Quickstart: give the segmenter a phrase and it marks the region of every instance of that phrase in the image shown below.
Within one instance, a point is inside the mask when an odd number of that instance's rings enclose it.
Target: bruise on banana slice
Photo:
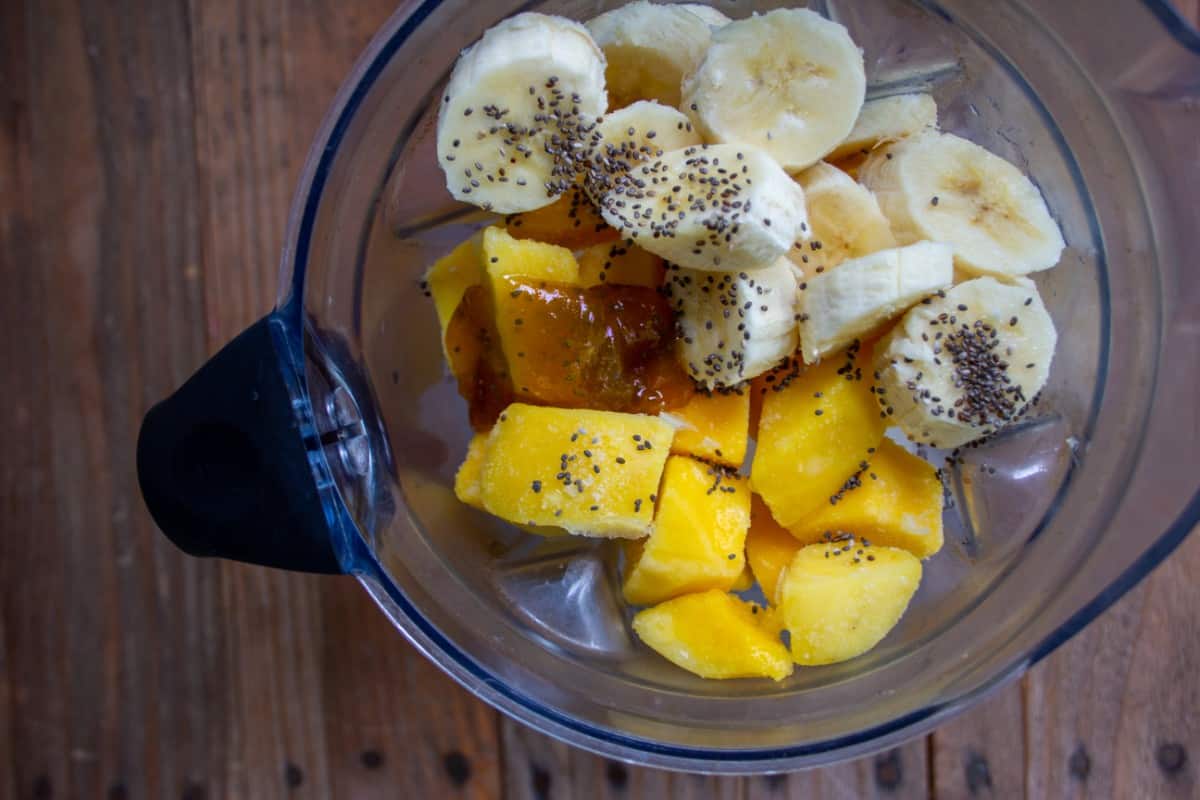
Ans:
[[[605,219],[647,250],[685,267],[715,271],[756,270],[773,265],[807,230],[803,191],[771,157],[757,148],[728,144],[690,147],[665,153],[656,159],[631,167],[627,161],[593,162],[592,170],[604,175],[588,175],[593,186],[600,180],[604,189],[592,191]]]
[[[913,442],[941,448],[955,448],[988,435],[1020,418],[1047,381],[1057,338],[1055,327],[1033,282],[1025,279],[1013,284],[986,277],[971,280],[922,301],[911,309],[877,347],[874,368],[875,392],[882,416],[900,427]]]
[[[666,291],[676,315],[680,358],[693,381],[710,388],[735,386],[767,371],[794,352],[798,338],[795,321],[796,281],[787,259],[780,259],[771,267],[753,272],[715,273],[672,266],[668,273]]]
[[[529,211],[552,203],[561,193],[571,188],[586,159],[586,144],[594,128],[594,119],[605,112],[604,56],[583,26],[565,18],[524,12],[493,27],[458,59],[445,92],[438,117],[437,140],[438,158],[453,197],[498,213]]]
[[[733,22],[715,31],[702,63],[683,81],[683,109],[693,118],[707,141],[753,144],[766,150],[788,171],[801,170],[818,161],[849,135],[865,98],[866,79],[862,54],[843,26],[806,9],[780,9]]]
[[[973,275],[1018,276],[1056,266],[1066,243],[1039,190],[1017,167],[976,144],[955,135],[930,131],[875,150],[859,170],[859,179],[874,192],[898,242],[905,245],[922,240],[941,241],[954,246],[955,266]]]
[[[641,1],[629,3],[586,22],[587,29],[604,52],[607,60],[606,77],[610,106],[620,108],[640,100],[653,100],[672,106],[680,105],[680,88],[683,78],[700,62],[711,40],[711,23],[692,10],[677,5],[663,5]]]

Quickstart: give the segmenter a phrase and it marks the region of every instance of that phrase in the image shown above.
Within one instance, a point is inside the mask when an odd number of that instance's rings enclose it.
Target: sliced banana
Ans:
[[[619,165],[612,175],[612,187],[595,197],[605,221],[635,239],[642,248],[685,267],[717,271],[755,270],[770,266],[800,238],[806,236],[807,225],[803,191],[771,157],[757,148],[729,144],[691,147],[673,151],[627,170]]]
[[[683,109],[693,117],[706,141],[748,143],[764,148],[788,171],[800,170],[818,161],[849,135],[864,100],[866,82],[862,55],[844,27],[806,9],[782,9],[730,23],[712,33],[712,43],[696,70],[683,80]]]
[[[883,411],[913,442],[952,449],[992,433],[1018,418],[1046,383],[1057,339],[1055,327],[1034,284],[1026,278],[1007,284],[986,276],[967,281],[914,307],[875,349],[876,396]]]
[[[950,286],[953,280],[953,249],[946,244],[922,242],[908,246],[884,250],[844,262],[834,270],[809,277],[800,287],[798,305],[801,351],[806,363],[812,363],[875,331],[929,294]]]
[[[691,378],[708,388],[735,386],[767,371],[794,352],[797,344],[795,317],[796,281],[788,261],[781,258],[769,267],[752,272],[719,273],[674,267],[667,274],[666,291],[676,312],[680,335],[680,357]]]
[[[937,127],[937,105],[929,94],[918,93],[891,96],[875,99],[865,102],[849,135],[826,157],[832,161],[860,153],[865,154],[880,144],[896,141]]]
[[[819,162],[799,174],[796,179],[804,190],[810,237],[807,242],[799,242],[787,255],[805,276],[813,276],[845,261],[897,246],[889,225],[872,193],[839,169],[823,162]]]
[[[594,120],[605,111],[604,56],[583,26],[566,18],[524,12],[489,29],[477,43],[463,53],[454,67],[439,113],[437,135],[438,158],[453,197],[502,214],[526,211],[546,206],[572,185],[584,159]]]
[[[686,9],[702,19],[705,23],[713,27],[720,27],[728,23],[732,20],[720,11],[710,6],[702,4],[684,3],[677,6],[679,8]]]
[[[660,158],[667,152],[702,144],[701,138],[688,117],[677,109],[654,101],[638,101],[608,114],[599,121],[591,138],[591,151],[589,167],[584,177],[584,186],[596,203],[607,192],[615,187],[620,176],[626,175],[634,166]]]
[[[927,239],[950,243],[954,248],[956,265],[967,273],[1003,276],[1021,275],[1055,266],[1066,244],[1037,187],[1012,164],[971,142],[949,133],[926,132],[874,151],[860,169],[859,179],[874,192],[900,244]]]
[[[612,107],[619,108],[639,100],[655,100],[667,105],[679,106],[681,80],[699,63],[711,40],[711,25],[691,11],[675,5],[660,5],[639,0],[600,15],[587,22],[586,27],[606,55],[609,102]]]

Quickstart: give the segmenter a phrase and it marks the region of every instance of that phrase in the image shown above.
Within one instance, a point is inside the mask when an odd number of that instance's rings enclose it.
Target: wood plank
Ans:
[[[298,796],[394,796],[398,786],[414,796],[441,796],[460,787],[468,797],[499,797],[500,778],[495,713],[460,689],[408,646],[353,581],[278,573],[230,564],[221,568],[232,635],[228,671],[235,676],[229,687],[231,751],[240,756],[228,765],[231,796],[277,796],[290,789]],[[269,309],[275,297],[278,258],[293,187],[321,118],[351,63],[395,5],[391,2],[356,3],[352,8],[329,2],[205,2],[191,3],[198,113],[196,124],[205,212],[203,241],[210,347],[215,349]]]
[[[1198,789],[1196,760],[1200,729],[1194,710],[1200,707],[1200,687],[1194,666],[1200,662],[1200,637],[1196,633],[1195,609],[1200,608],[1200,590],[1193,578],[1200,566],[1200,540],[1193,536],[1144,583],[1028,676],[1030,704],[1029,734],[1030,748],[1029,792],[1031,796],[1076,797],[1195,797]]]

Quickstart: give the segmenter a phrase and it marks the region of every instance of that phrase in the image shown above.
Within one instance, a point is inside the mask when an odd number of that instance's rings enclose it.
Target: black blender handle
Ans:
[[[274,313],[250,326],[197,371],[174,394],[152,407],[143,419],[137,446],[137,470],[144,500],[159,528],[180,548],[193,556],[215,556],[284,569],[327,574],[343,572],[333,549],[330,530],[283,371],[284,367],[272,327],[284,324]]]

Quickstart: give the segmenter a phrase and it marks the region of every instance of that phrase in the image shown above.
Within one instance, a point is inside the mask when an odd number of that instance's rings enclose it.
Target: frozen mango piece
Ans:
[[[679,667],[705,678],[770,677],[778,682],[792,673],[793,665],[787,650],[766,620],[762,609],[720,590],[711,590],[706,592],[681,596],[640,612],[634,617],[633,626],[636,633],[648,646]]]
[[[481,236],[474,236],[460,244],[449,254],[436,261],[426,274],[425,284],[433,300],[444,340],[452,316],[467,289],[482,282],[483,276]]]
[[[586,287],[601,284],[641,286],[655,288],[661,285],[665,271],[664,260],[626,241],[593,245],[583,250],[579,257],[580,284]]]
[[[481,478],[481,501],[488,512],[520,525],[560,527],[574,534],[635,539],[649,534],[654,512],[653,497],[658,491],[673,432],[669,424],[650,416],[601,411],[539,407],[516,403],[507,407],[490,433]]]
[[[456,473],[454,487],[456,497],[462,502],[475,508],[483,508],[481,497],[481,475],[487,447],[488,435],[483,433],[474,435],[469,444],[467,453],[463,462]]]
[[[841,662],[858,656],[874,647],[898,622],[919,585],[922,572],[921,561],[905,550],[867,545],[846,534],[839,534],[830,542],[802,547],[795,555],[779,587],[779,609],[789,630],[792,655],[797,664],[818,665]]]
[[[801,545],[792,535],[772,518],[768,509],[757,493],[752,500],[750,528],[745,543],[747,561],[768,602],[774,605],[778,602],[777,591],[780,580]]]
[[[744,566],[744,542],[750,519],[750,497],[744,480],[725,469],[682,456],[672,456],[667,460],[651,534],[637,551],[628,551],[623,591],[626,601],[636,605],[651,605],[679,595],[711,589],[729,590],[734,585]]]
[[[819,542],[827,532],[847,531],[875,545],[901,548],[922,559],[935,554],[943,545],[943,489],[935,468],[885,437],[870,457],[866,467],[855,474],[831,500],[835,501],[793,525],[789,530],[796,539],[806,544]]]
[[[755,582],[753,574],[748,563],[744,563],[743,568],[730,588],[731,592],[741,592],[746,591],[752,588]]]
[[[788,529],[827,504],[883,438],[884,424],[871,389],[869,348],[853,346],[844,353],[835,355],[803,371],[790,372],[773,382],[764,396],[751,475],[752,488],[763,497],[776,521]]]
[[[745,457],[749,434],[751,391],[746,389],[736,393],[697,393],[687,405],[671,410],[669,418],[678,425],[672,451],[712,461],[736,468],[740,467]]]
[[[578,185],[566,191],[556,202],[535,210],[511,215],[506,218],[505,225],[509,234],[518,239],[529,239],[555,244],[574,250],[619,238],[619,232],[606,223]]]
[[[574,285],[579,281],[579,268],[573,253],[566,248],[538,241],[515,239],[502,228],[494,226],[485,229],[482,240],[482,262],[488,276],[493,282],[495,291],[500,291],[498,278],[519,278],[529,282],[542,281]]]

